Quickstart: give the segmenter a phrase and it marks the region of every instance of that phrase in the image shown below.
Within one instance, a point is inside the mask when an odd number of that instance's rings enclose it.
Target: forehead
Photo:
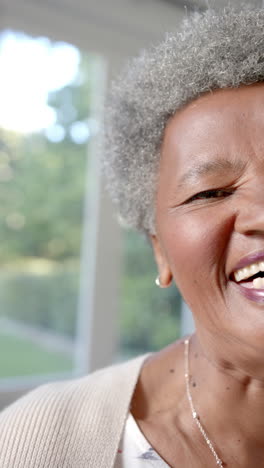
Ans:
[[[264,83],[259,83],[253,85],[227,89],[217,90],[202,96],[189,104],[170,119],[165,130],[162,150],[161,167],[169,162],[177,164],[177,172],[179,176],[186,167],[194,165],[197,161],[210,159],[224,156],[236,160],[239,154],[263,152],[264,146]]]

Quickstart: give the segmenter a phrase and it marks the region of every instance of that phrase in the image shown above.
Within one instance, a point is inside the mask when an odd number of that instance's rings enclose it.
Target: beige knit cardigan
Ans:
[[[83,378],[43,385],[20,399],[0,413],[0,468],[113,468],[116,454],[133,393],[141,367],[147,355],[144,355],[130,361],[101,370]]]

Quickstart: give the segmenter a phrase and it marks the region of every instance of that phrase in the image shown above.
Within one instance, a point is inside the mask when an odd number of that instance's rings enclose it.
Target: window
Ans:
[[[75,354],[78,337],[77,330],[80,281],[80,259],[85,193],[91,191],[92,176],[87,169],[87,153],[89,158],[89,139],[97,130],[97,122],[92,118],[89,105],[93,91],[93,56],[85,54],[72,45],[61,42],[53,42],[46,37],[33,38],[21,32],[5,31],[0,36],[0,214],[0,266],[0,383],[13,378],[45,375],[52,379],[56,375],[74,372],[75,366]]]

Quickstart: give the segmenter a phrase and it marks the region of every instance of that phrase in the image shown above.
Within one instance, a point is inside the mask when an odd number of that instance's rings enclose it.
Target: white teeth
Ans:
[[[263,289],[264,287],[264,278],[255,278],[253,281],[253,288],[258,289]]]
[[[250,277],[252,275],[249,268],[245,268],[238,270],[234,273],[235,279],[237,282],[247,278],[248,277]]]
[[[238,282],[240,281],[248,278],[259,272],[264,272],[264,261],[262,261],[260,262],[254,263],[248,266],[249,267],[242,268],[238,270],[235,272],[234,273],[235,280]],[[262,278],[257,278],[260,279]]]
[[[250,277],[252,275],[250,269],[250,267],[245,267],[244,269],[243,267],[242,273],[243,271],[242,275],[242,279],[244,279]]]
[[[249,267],[249,268],[251,275],[253,275],[259,272],[259,266],[258,264],[254,264]]]
[[[234,271],[234,275],[236,282],[239,282],[240,280],[241,275],[240,271],[236,271],[235,273]]]
[[[238,271],[234,272],[234,276],[237,283],[238,282],[240,281],[240,273],[241,272]]]

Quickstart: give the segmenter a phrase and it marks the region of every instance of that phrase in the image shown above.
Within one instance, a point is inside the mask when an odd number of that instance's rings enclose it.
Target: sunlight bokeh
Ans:
[[[17,33],[6,31],[0,35],[0,126],[9,130],[24,133],[29,133],[50,127],[56,123],[56,115],[53,109],[47,105],[48,93],[61,88],[75,80],[80,60],[80,52],[72,45],[60,42],[52,43],[48,38],[32,38],[22,33]]]

